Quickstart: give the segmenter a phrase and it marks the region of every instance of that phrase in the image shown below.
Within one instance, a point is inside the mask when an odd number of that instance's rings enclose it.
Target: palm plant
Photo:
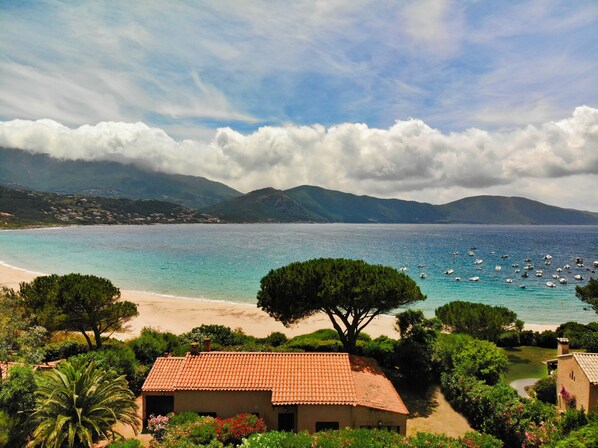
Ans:
[[[133,394],[129,389],[124,376],[116,377],[113,372],[107,372],[98,367],[93,361],[89,363],[68,361],[44,376],[36,393],[36,411],[30,416],[35,427],[29,447],[59,448],[92,447],[94,442],[104,439],[112,439],[119,434],[112,427],[119,422],[133,427],[137,431],[139,420]]]

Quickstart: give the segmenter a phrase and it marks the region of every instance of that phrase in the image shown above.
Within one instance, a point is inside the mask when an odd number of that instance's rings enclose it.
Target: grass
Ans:
[[[527,378],[543,378],[547,376],[547,366],[541,362],[543,361],[556,358],[556,348],[545,348],[530,346],[523,346],[512,348],[501,348],[507,356],[510,364],[509,369],[505,376],[505,381],[509,383],[515,380]]]

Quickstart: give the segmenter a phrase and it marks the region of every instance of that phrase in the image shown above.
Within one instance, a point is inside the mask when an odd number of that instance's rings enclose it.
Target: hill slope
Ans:
[[[120,224],[197,223],[218,222],[218,220],[192,210],[170,203],[152,200],[136,200],[93,197],[86,197],[74,195],[60,195],[52,193],[44,193],[8,188],[0,186],[0,228],[13,228],[44,225],[91,224]]]
[[[170,202],[197,209],[240,196],[241,193],[223,184],[200,177],[167,174],[142,170],[134,166],[111,162],[70,161],[53,158],[45,154],[31,154],[25,151],[14,149],[0,148],[0,185],[61,194],[78,194],[90,196],[137,199],[153,199]]]

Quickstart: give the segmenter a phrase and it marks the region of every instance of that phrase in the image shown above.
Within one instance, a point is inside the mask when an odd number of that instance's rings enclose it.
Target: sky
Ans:
[[[360,194],[441,204],[474,195],[522,196],[562,207],[598,211],[598,1],[585,1],[367,0],[328,1],[104,1],[0,0],[0,146],[47,153],[63,159],[114,160],[164,172],[201,176],[224,183],[243,192],[270,186],[283,189],[306,184]]]

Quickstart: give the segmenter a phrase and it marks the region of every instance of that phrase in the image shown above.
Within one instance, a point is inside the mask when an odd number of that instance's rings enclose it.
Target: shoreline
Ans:
[[[246,334],[257,337],[265,337],[278,330],[290,337],[312,332],[324,328],[333,328],[326,314],[321,313],[310,317],[288,328],[268,315],[254,304],[213,300],[202,298],[179,297],[174,295],[165,295],[143,291],[121,290],[121,298],[137,304],[139,315],[127,324],[127,331],[112,335],[118,339],[125,340],[138,336],[144,327],[149,327],[162,331],[167,331],[177,334],[184,333],[203,324],[215,324],[224,325],[234,329],[241,328]],[[30,282],[36,277],[43,274],[16,267],[0,262],[0,285],[17,290],[20,282]],[[364,331],[373,338],[383,335],[397,339],[399,335],[394,329],[395,317],[383,314],[373,320]],[[536,331],[554,330],[558,325],[526,323],[524,329]]]

